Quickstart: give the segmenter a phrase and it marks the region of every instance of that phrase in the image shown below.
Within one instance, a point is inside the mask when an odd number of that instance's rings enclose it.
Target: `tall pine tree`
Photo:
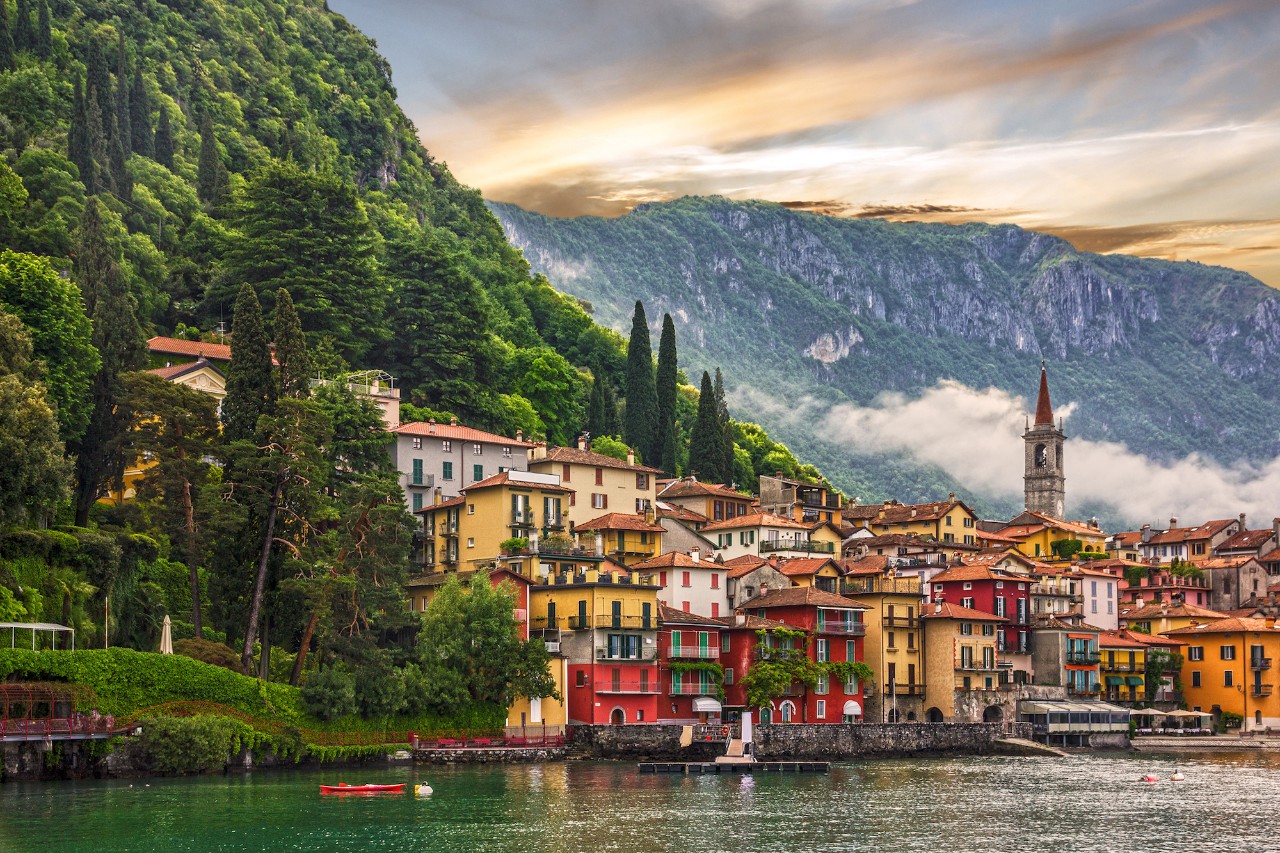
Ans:
[[[232,326],[231,359],[227,373],[226,393],[221,412],[225,437],[228,442],[251,439],[255,436],[259,418],[272,410],[276,395],[276,387],[272,371],[272,359],[259,301],[253,286],[247,283],[241,286],[235,305]]]
[[[68,137],[68,157],[78,170],[80,180],[87,190],[95,184],[93,172],[94,168],[85,99],[79,75],[74,77],[73,98],[73,110]]]
[[[151,128],[150,105],[144,82],[141,61],[137,61],[133,72],[129,102],[132,152],[151,158],[155,153],[154,139]]]
[[[715,394],[710,374],[704,371],[700,388],[700,395],[696,419],[690,434],[689,471],[700,479],[712,482],[725,482],[727,478],[724,464],[723,431],[717,409]]]
[[[228,174],[219,149],[212,119],[207,113],[202,119],[200,129],[200,147],[197,171],[197,192],[201,201],[214,206],[221,204],[228,188]]]
[[[589,394],[586,418],[586,430],[594,437],[605,435],[604,383],[605,379],[597,368]]]
[[[650,334],[642,302],[636,300],[632,328],[627,350],[624,438],[627,444],[638,451],[646,462],[656,461],[655,440],[657,436],[658,410]]]
[[[162,102],[160,106],[154,145],[154,159],[162,165],[171,170],[174,168],[174,156],[175,150],[173,133],[170,122],[169,113]]]
[[[36,53],[42,59],[48,59],[52,51],[51,21],[48,0],[40,0],[38,8],[38,18],[36,36]]]
[[[15,26],[13,35],[15,46],[18,51],[35,51],[38,47],[38,39],[33,25],[29,0],[17,0]]]
[[[306,342],[300,322],[288,290],[281,288],[277,291],[275,311],[274,333],[279,376],[278,389],[280,398],[303,398],[308,396],[311,367]]]
[[[673,320],[669,313],[664,313],[657,363],[656,386],[658,429],[655,445],[657,452],[650,463],[673,477],[676,473],[676,422],[677,366],[676,338]]]
[[[119,265],[107,244],[99,200],[92,196],[86,204],[81,221],[75,257],[75,274],[84,295],[86,312],[91,317],[93,329],[92,342],[101,355],[101,366],[93,381],[91,389],[92,406],[88,428],[72,449],[76,457],[75,522],[79,527],[87,524],[90,509],[103,485],[122,486],[124,460],[122,444],[132,416],[123,402],[124,392],[121,374],[141,368],[145,360],[145,343],[137,318],[134,299],[128,291]]]
[[[724,482],[728,483],[732,476],[735,454],[735,443],[733,439],[733,430],[731,418],[728,410],[721,370],[718,366],[715,371],[713,384],[717,416],[719,420],[723,437],[722,452],[723,456],[722,469],[724,473]]]
[[[105,133],[113,126],[112,118],[115,108],[111,87],[111,76],[105,52],[100,38],[91,35],[87,51],[86,60],[87,72],[85,88],[87,103],[87,108],[91,111],[96,110],[98,120]]]
[[[115,137],[120,139],[123,152],[126,159],[132,152],[132,142],[130,96],[130,85],[126,47],[122,31],[118,38],[116,79],[114,84],[115,102]]]
[[[16,68],[16,48],[9,20],[7,2],[0,2],[0,70],[9,71]]]

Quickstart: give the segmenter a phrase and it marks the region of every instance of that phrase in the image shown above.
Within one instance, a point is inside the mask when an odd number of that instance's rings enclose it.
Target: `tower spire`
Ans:
[[[1054,422],[1053,413],[1048,385],[1046,367],[1043,359],[1036,410],[1035,426],[1045,425],[1053,426]]]

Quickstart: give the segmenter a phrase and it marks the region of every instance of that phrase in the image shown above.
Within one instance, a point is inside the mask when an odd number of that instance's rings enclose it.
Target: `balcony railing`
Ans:
[[[612,650],[606,647],[597,647],[596,652],[596,659],[604,661],[629,662],[639,662],[652,661],[656,659],[656,649],[652,647],[642,647],[636,653],[629,655],[622,649]]]
[[[993,660],[988,662],[971,660],[955,659],[954,666],[955,670],[974,671],[999,671],[999,663]]]
[[[428,475],[411,475],[408,484],[411,488],[424,488],[429,489],[434,487],[435,481],[434,474]]]
[[[708,682],[704,684],[695,681],[690,683],[677,682],[670,685],[669,695],[674,696],[714,696],[718,688]]]
[[[704,659],[711,660],[718,659],[720,654],[718,646],[677,645],[670,648],[670,657],[675,658]]]
[[[909,617],[895,615],[882,617],[882,626],[892,628],[909,628],[913,629],[919,627],[919,618],[914,616]]]
[[[572,630],[581,630],[593,628],[608,629],[635,629],[644,630],[657,628],[655,617],[633,616],[614,616],[610,615],[590,616],[573,615],[568,618],[568,627]]]
[[[1067,687],[1067,692],[1076,695],[1095,695],[1100,693],[1102,688],[1100,684],[1082,685],[1073,685],[1069,684]]]
[[[510,526],[527,527],[533,526],[533,514],[531,510],[512,510]]]
[[[834,554],[834,543],[790,538],[771,539],[762,540],[759,544],[759,553],[768,553],[780,551],[797,551],[807,553]]]
[[[925,692],[925,684],[894,684],[892,685],[886,685],[883,691],[885,695],[908,696],[923,696]]]
[[[1094,665],[1100,663],[1100,655],[1096,652],[1068,652],[1066,656],[1066,663],[1073,665]]]
[[[1266,657],[1253,657],[1251,660],[1251,669],[1258,670],[1267,670],[1271,668],[1272,664],[1272,658]]]
[[[864,636],[866,632],[866,625],[860,622],[854,622],[830,621],[820,620],[817,622],[816,633],[839,634],[854,636]]]
[[[561,530],[565,527],[563,515],[554,515],[546,517],[544,526],[553,530]]]
[[[1273,684],[1253,684],[1251,688],[1251,695],[1254,697],[1268,697],[1272,695],[1273,689]]]
[[[624,681],[614,682],[608,679],[601,679],[597,681],[596,692],[602,694],[657,694],[661,692],[660,685],[655,682],[638,682]]]
[[[1130,672],[1136,669],[1135,665],[1128,663],[1104,663],[1101,664],[1103,670],[1110,672]]]

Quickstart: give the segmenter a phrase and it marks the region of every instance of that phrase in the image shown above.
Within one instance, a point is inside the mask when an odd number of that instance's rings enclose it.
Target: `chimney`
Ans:
[[[1150,541],[1152,534],[1151,526],[1148,524],[1144,524],[1141,528],[1141,542],[1146,543]],[[1280,519],[1276,520],[1280,522]]]
[[[428,419],[428,432],[434,435],[436,422],[433,417]]]
[[[949,493],[949,501],[954,502],[955,500],[955,494],[956,493],[953,492]]]
[[[1145,602],[1143,597],[1139,595],[1134,598],[1134,605],[1136,609],[1140,609],[1145,606]]]
[[[699,546],[694,545],[689,552],[693,562],[697,563],[701,561],[701,552]]]
[[[433,494],[433,505],[439,505],[442,501],[442,487],[435,487]]]
[[[628,465],[635,465],[635,452],[632,448],[628,448],[626,456],[626,460]]]
[[[942,602],[936,602],[934,606],[934,614],[941,614],[942,610]]]
[[[737,626],[744,626],[746,623],[747,615],[741,612],[736,612],[734,618],[734,624]]]
[[[523,429],[519,428],[516,432],[516,436],[515,437],[517,442],[523,442]]]
[[[1241,512],[1238,517],[1239,518],[1240,532],[1244,532],[1247,528],[1246,523],[1247,513]]]
[[[455,427],[458,426],[458,419],[455,417],[451,417],[450,421],[450,425]]]
[[[586,438],[585,434],[579,434],[577,441],[577,448],[580,450],[586,450],[587,448]]]
[[[1177,528],[1177,517],[1170,517],[1169,523],[1170,529]]]
[[[1278,546],[1280,546],[1280,517],[1273,518],[1273,536]]]

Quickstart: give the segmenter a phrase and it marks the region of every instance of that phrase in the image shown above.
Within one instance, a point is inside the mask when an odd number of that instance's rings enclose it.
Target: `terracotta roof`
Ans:
[[[881,504],[872,504],[868,505],[856,504],[843,506],[841,510],[841,515],[844,519],[852,521],[857,520],[861,521],[872,520],[876,518],[882,506]]]
[[[428,437],[464,441],[500,444],[528,448],[532,443],[486,432],[459,424],[432,423],[428,421],[403,423],[391,429],[391,432],[399,435]]]
[[[1081,622],[1068,622],[1049,614],[1037,614],[1031,626],[1033,629],[1048,630],[1055,630],[1085,633],[1101,633],[1104,629]]]
[[[169,355],[179,355],[191,357],[202,357],[206,359],[226,362],[231,360],[231,345],[187,340],[161,336],[155,336],[147,340],[148,350],[153,353]]]
[[[773,629],[803,630],[791,624],[754,615],[738,614],[738,617],[721,617],[719,621],[726,629],[753,630],[751,631]],[[737,618],[743,617],[743,623],[738,625]]]
[[[220,369],[205,358],[201,357],[195,361],[153,369],[146,371],[158,376],[163,379],[172,380],[187,374],[206,367],[221,375],[224,375]]]
[[[1187,645],[1184,641],[1178,640],[1163,636],[1156,636],[1129,629],[1119,629],[1119,630],[1105,632],[1109,635],[1123,637],[1149,647],[1173,647]]]
[[[466,498],[462,496],[455,496],[455,497],[433,504],[427,504],[422,509],[417,511],[417,515],[430,511],[448,508],[455,506],[460,506],[465,503]]]
[[[1222,551],[1231,550],[1257,550],[1264,545],[1272,538],[1273,532],[1271,528],[1257,530],[1244,530],[1233,535],[1220,544],[1216,550]]]
[[[510,480],[509,472],[504,471],[474,483],[460,490],[464,494],[474,490],[484,488],[512,483],[519,486],[545,491],[551,491],[563,493],[569,493],[575,490],[559,485],[529,482],[518,479],[514,481]]]
[[[659,603],[659,621],[664,624],[686,624],[718,628],[725,627],[720,619],[695,614],[672,607],[665,604]]]
[[[1045,425],[1052,427],[1054,422],[1046,369],[1042,362],[1042,368],[1037,399],[1036,417],[1034,422],[1036,426]]]
[[[1121,635],[1117,632],[1107,631],[1100,634],[1098,644],[1100,648],[1116,648],[1121,649],[1125,648],[1132,649],[1140,648],[1145,649],[1149,645]]]
[[[1117,544],[1121,546],[1141,544],[1142,531],[1125,531],[1112,535]]]
[[[1167,634],[1187,636],[1195,634],[1224,633],[1251,632],[1273,632],[1280,631],[1280,627],[1274,622],[1268,627],[1266,618],[1253,618],[1229,617],[1202,624],[1168,631]]]
[[[673,481],[665,488],[659,492],[659,497],[675,498],[705,496],[724,497],[747,501],[751,500],[750,496],[734,491],[721,484],[707,483],[701,482],[692,476]]]
[[[1042,513],[1030,511],[1019,514],[1018,518],[1030,516],[1038,520],[1044,527],[1061,529],[1066,532],[1071,532],[1092,537],[1104,537],[1105,533],[1101,530],[1082,523],[1064,520]],[[1009,528],[1005,528],[998,532],[1006,533]]]
[[[1194,564],[1201,569],[1212,569],[1235,568],[1244,565],[1254,558],[1248,555],[1228,557],[1215,557],[1198,561]]]
[[[931,538],[926,538],[910,533],[887,533],[874,536],[857,538],[850,545],[873,547],[886,546],[920,547],[936,550],[943,547],[949,547],[955,543],[943,543]]]
[[[1258,557],[1260,562],[1273,562],[1280,561],[1280,547],[1277,547]]]
[[[844,573],[848,575],[877,575],[885,573],[889,567],[890,555],[869,555],[859,560],[843,560],[841,563]]]
[[[631,570],[649,570],[669,568],[700,568],[719,569],[724,568],[724,563],[718,563],[711,559],[704,559],[696,560],[689,554],[678,551],[671,551],[633,565]]]
[[[548,447],[545,457],[530,461],[530,466],[544,462],[576,464],[594,467],[605,467],[626,470],[641,473],[657,474],[662,473],[660,469],[645,466],[597,453],[589,450],[585,450],[574,447]]]
[[[1239,521],[1236,519],[1211,520],[1195,527],[1177,527],[1158,533],[1153,534],[1147,544],[1171,544],[1209,538],[1223,531],[1228,526]]]
[[[804,530],[809,530],[809,525],[788,518],[767,513],[758,512],[739,516],[721,521],[714,522],[703,527],[700,532],[706,533],[719,530],[747,528],[752,527],[780,527]]]
[[[906,505],[894,503],[885,503],[880,507],[876,517],[872,519],[872,523],[882,525],[887,524],[936,520],[944,516],[956,505],[968,507],[958,500],[947,500],[914,505]]]
[[[733,559],[724,561],[723,565],[728,569],[727,577],[734,578],[739,578],[749,574],[764,565],[773,565],[769,561],[754,555],[744,555]]]
[[[787,589],[770,591],[742,604],[739,609],[755,609],[777,607],[812,606],[849,609],[869,609],[864,605],[859,605],[841,596],[820,590],[815,587],[792,587]]]
[[[1224,614],[1213,610],[1185,603],[1173,604],[1166,602],[1154,602],[1145,605],[1141,608],[1121,609],[1120,616],[1126,619],[1139,621],[1157,617],[1171,616],[1176,617],[1210,619],[1222,618]]]
[[[615,512],[606,514],[586,522],[575,525],[575,530],[579,531],[610,530],[630,530],[648,532],[666,532],[660,525],[648,523],[642,515],[619,513]]]
[[[940,618],[961,619],[977,621],[1007,622],[1008,619],[989,613],[947,602],[933,602],[922,608],[921,618]]]
[[[1020,539],[1010,534],[1003,532],[993,532],[987,531],[977,533],[975,538],[985,541],[1013,543],[1019,543]],[[1043,527],[1038,528],[1043,530]]]
[[[657,506],[657,516],[661,518],[672,518],[682,522],[687,522],[695,524],[703,524],[710,520],[707,516],[679,505],[671,505],[658,501]]]
[[[792,577],[801,577],[815,574],[828,564],[834,564],[839,572],[839,565],[832,558],[792,558],[780,561],[779,570],[785,575]]]

